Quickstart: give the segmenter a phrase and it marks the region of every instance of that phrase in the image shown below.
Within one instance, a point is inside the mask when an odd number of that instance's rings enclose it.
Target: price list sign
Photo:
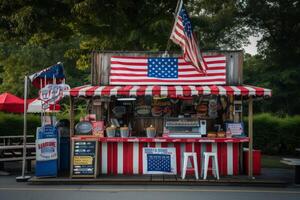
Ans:
[[[97,141],[74,141],[73,143],[73,147],[72,176],[84,177],[87,176],[95,176],[96,167],[97,149]]]

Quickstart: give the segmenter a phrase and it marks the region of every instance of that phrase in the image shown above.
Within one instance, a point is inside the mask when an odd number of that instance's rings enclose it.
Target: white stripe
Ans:
[[[235,95],[241,95],[241,91],[238,87],[234,86],[231,86],[232,90],[233,88],[234,94]]]
[[[138,90],[139,86],[132,86],[134,87],[130,89],[129,95],[132,96],[136,96],[137,94],[137,88]]]
[[[217,86],[219,90],[219,95],[226,95],[226,89],[225,88],[221,86]]]
[[[113,88],[110,90],[110,96],[113,96],[117,95],[117,91],[121,88],[121,86],[117,86]]]
[[[115,57],[111,57],[111,61],[115,61],[126,62],[133,63],[131,62],[138,63],[147,63],[147,58],[139,58],[141,57],[131,58],[126,57],[124,58],[120,57],[116,58]]]
[[[162,147],[161,146],[161,144],[162,143],[159,142],[155,143],[155,147],[158,148]]]
[[[233,143],[227,143],[227,174],[229,175],[233,175]]]
[[[183,96],[183,88],[180,86],[175,86],[176,92],[176,96]]]
[[[168,94],[168,87],[166,86],[160,86],[161,88],[161,96],[167,96]]]
[[[117,168],[117,173],[119,174],[123,174],[123,143],[121,142],[119,142],[117,148],[117,161],[118,159]]]
[[[264,96],[271,96],[271,90],[269,89],[265,89],[264,87]]]
[[[180,143],[180,161],[181,165],[179,166],[181,166],[181,170],[182,170],[184,158],[184,154],[186,147],[185,143]]]
[[[102,154],[101,152],[102,156],[102,160],[101,158],[102,161],[101,164],[101,168],[102,174],[107,174],[107,167],[108,163],[107,158],[108,151],[107,150],[107,144],[108,143],[104,142],[99,143],[102,145],[102,150],[101,148]]]
[[[197,91],[195,86],[188,86],[191,90],[191,95],[193,96],[194,95],[198,95],[198,91]]]
[[[85,92],[89,89],[93,87],[91,86],[87,86],[79,90],[78,95],[79,96],[86,96],[86,93]]]
[[[154,86],[148,86],[147,88],[146,86],[145,95],[152,95],[152,91]]]
[[[211,94],[211,90],[208,86],[203,86],[202,89],[203,87],[203,92],[204,96],[206,94]]]
[[[99,86],[94,92],[94,96],[101,96],[101,92],[105,86]]]
[[[244,86],[244,88],[246,88],[249,92],[248,96],[255,95],[256,95],[256,90],[255,89],[250,87]]]
[[[203,58],[205,62],[221,61],[226,61],[226,56],[216,57],[206,57],[204,56]]]
[[[138,174],[139,172],[139,144],[138,142],[134,142],[133,145],[133,174]]]

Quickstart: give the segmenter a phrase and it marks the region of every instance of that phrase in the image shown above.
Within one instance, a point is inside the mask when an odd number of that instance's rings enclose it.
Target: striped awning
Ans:
[[[212,94],[215,95],[226,95],[249,96],[258,96],[262,97],[266,96],[271,97],[271,90],[269,89],[258,87],[246,85],[240,86],[111,86],[113,85],[105,86],[94,86],[86,85],[84,86],[80,86],[64,92],[65,96],[69,96],[78,97],[83,96],[83,97],[106,96],[144,96],[148,95],[153,96],[167,96],[172,98],[182,96],[208,95]]]

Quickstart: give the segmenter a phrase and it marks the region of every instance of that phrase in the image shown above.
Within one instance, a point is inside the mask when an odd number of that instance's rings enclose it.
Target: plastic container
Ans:
[[[156,135],[156,129],[151,125],[150,127],[146,128],[146,134],[148,138],[154,138]]]
[[[115,137],[116,133],[116,128],[112,126],[107,128],[106,129],[106,133],[107,137]]]
[[[129,128],[127,127],[121,127],[120,130],[120,134],[122,138],[129,137]]]

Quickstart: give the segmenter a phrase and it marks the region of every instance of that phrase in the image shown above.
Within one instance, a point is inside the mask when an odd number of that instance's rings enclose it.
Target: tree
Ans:
[[[299,91],[300,80],[298,76],[300,72],[300,65],[299,61],[300,51],[300,23],[298,18],[300,15],[300,3],[296,0],[269,0],[265,1],[245,0],[240,4],[243,17],[250,28],[262,34],[262,38],[259,44],[259,52],[264,59],[265,64],[262,68],[262,72],[264,75],[261,80],[263,80],[268,83],[268,87],[272,87],[274,95],[272,99],[272,107],[278,111],[290,114],[300,114],[300,89]]]

